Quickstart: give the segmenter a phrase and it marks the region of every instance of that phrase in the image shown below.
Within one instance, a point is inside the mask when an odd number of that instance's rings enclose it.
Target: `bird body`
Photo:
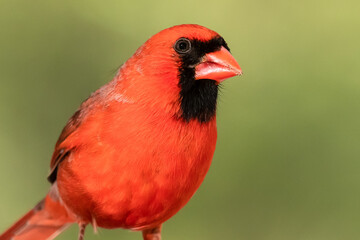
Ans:
[[[28,228],[19,228],[24,224],[19,224],[0,236],[0,240],[6,240],[13,236],[15,240],[33,239],[24,236],[32,232],[40,239],[52,239],[63,227],[72,222],[77,222],[81,227],[79,239],[82,239],[84,227],[88,224],[106,228],[123,228],[143,231],[143,238],[148,240],[159,238],[161,224],[178,212],[191,198],[202,182],[210,166],[215,149],[217,135],[215,114],[218,84],[226,78],[241,74],[240,68],[230,54],[224,40],[215,32],[204,27],[196,25],[179,25],[162,31],[151,38],[122,66],[113,80],[92,94],[80,107],[70,119],[61,134],[56,144],[50,166],[51,172],[48,179],[53,184],[44,202],[27,217],[24,217]],[[34,219],[37,214],[48,220],[52,218],[53,235],[42,238],[38,236],[38,225]],[[62,224],[58,224],[59,219],[63,219]]]
[[[62,149],[73,149],[68,157],[68,161],[62,163],[61,167],[58,171],[57,182],[63,201],[68,204],[72,211],[83,217],[81,221],[91,222],[95,220],[100,227],[112,228],[117,227],[136,229],[141,229],[158,224],[166,220],[178,211],[191,197],[202,181],[210,165],[215,148],[216,140],[216,126],[215,119],[205,126],[195,121],[190,123],[185,126],[172,118],[171,114],[162,114],[150,109],[143,109],[142,114],[135,114],[140,109],[136,104],[124,103],[117,103],[121,106],[108,107],[102,106],[93,110],[97,112],[97,117],[87,116],[81,126],[87,130],[70,136],[58,146]],[[128,113],[121,118],[116,114],[117,110]],[[94,158],[100,161],[88,161]]]

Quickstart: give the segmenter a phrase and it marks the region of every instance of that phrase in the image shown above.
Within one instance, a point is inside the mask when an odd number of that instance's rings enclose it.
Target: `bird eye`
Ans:
[[[183,54],[188,53],[191,49],[191,42],[186,38],[181,38],[177,40],[174,46],[174,48],[179,54]]]

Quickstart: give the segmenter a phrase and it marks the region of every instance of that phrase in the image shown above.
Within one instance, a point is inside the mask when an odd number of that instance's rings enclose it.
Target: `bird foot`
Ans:
[[[143,239],[146,240],[161,240],[161,226],[155,228],[144,230],[142,231]]]
[[[79,223],[79,231],[78,240],[83,240],[84,238],[85,231],[86,225],[85,223]]]

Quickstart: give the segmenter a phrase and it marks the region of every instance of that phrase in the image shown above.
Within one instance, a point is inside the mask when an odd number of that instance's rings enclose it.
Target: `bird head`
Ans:
[[[224,39],[217,33],[209,29],[202,26],[190,24],[185,24],[172,27],[164,30],[154,35],[140,47],[124,66],[121,72],[125,75],[133,75],[128,77],[132,83],[128,84],[128,88],[132,86],[143,90],[137,93],[140,101],[151,100],[153,106],[158,102],[160,103],[170,105],[180,108],[176,110],[176,115],[183,120],[188,121],[196,119],[201,122],[206,122],[212,120],[215,114],[218,85],[225,79],[242,74],[241,68],[234,58],[230,53],[230,49]]]

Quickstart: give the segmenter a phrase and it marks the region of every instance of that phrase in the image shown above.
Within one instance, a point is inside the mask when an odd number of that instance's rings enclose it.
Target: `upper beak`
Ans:
[[[204,79],[209,79],[217,81],[219,83],[228,78],[242,74],[242,71],[239,65],[229,51],[226,48],[222,47],[219,51],[209,53],[205,55],[200,63],[195,68],[195,80]]]

